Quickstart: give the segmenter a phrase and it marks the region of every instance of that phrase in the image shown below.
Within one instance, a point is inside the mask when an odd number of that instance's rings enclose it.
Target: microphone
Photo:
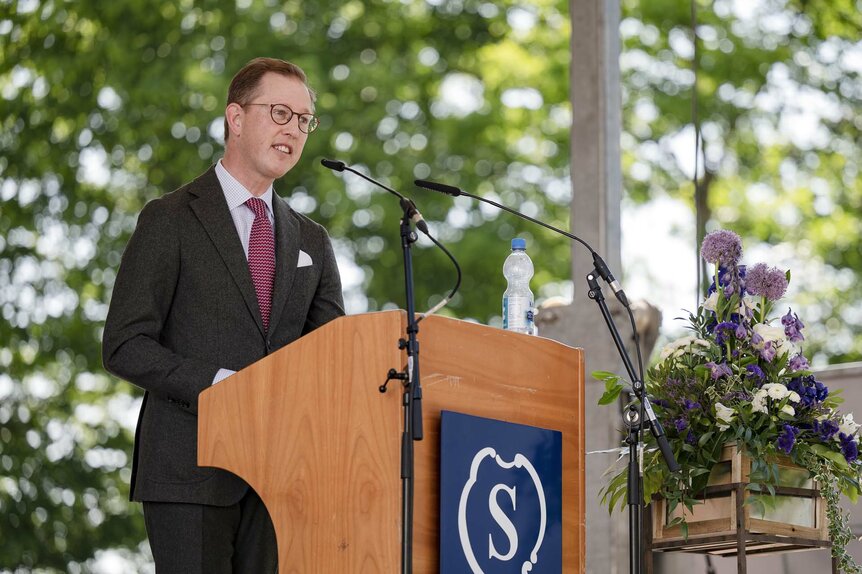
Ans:
[[[427,180],[415,180],[414,182],[418,187],[440,192],[453,197],[461,196],[462,194],[467,195],[459,188],[449,185]]]
[[[321,161],[322,165],[332,170],[341,172],[345,170],[345,166],[344,162],[324,158]]]
[[[435,191],[454,197],[463,195],[494,206],[551,230],[568,238],[578,242],[588,249],[592,256],[595,268],[601,278],[608,283],[618,300],[628,309],[629,302],[623,290],[611,273],[607,265],[598,253],[587,243],[577,236],[503,205],[489,199],[466,192],[457,187],[428,180],[417,179],[413,182],[419,187]]]
[[[351,172],[375,185],[393,194],[399,198],[402,208],[408,217],[424,234],[429,235],[428,227],[423,217],[411,200],[395,190],[368,176],[338,160],[332,160],[324,158],[320,161],[323,166],[331,170],[340,172],[347,171]]]

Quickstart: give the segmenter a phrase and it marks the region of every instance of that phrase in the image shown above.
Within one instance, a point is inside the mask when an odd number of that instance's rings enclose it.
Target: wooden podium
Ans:
[[[400,447],[403,414],[401,382],[392,380],[385,395],[378,390],[390,368],[403,369],[407,356],[396,344],[406,331],[406,314],[400,310],[341,317],[201,393],[199,404],[198,464],[231,470],[251,485],[266,504],[277,532],[280,573],[395,573],[400,570],[401,512]],[[414,570],[419,573],[438,573],[439,469],[440,410],[448,410],[561,431],[563,442],[563,572],[585,572],[584,429],[584,364],[582,351],[548,340],[457,320],[432,316],[419,323],[419,359],[424,408],[424,440],[415,444],[415,495]]]

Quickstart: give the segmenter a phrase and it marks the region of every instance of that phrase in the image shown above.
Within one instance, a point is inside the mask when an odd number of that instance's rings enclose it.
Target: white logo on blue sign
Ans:
[[[522,564],[522,572],[528,572],[538,560],[538,552],[543,542],[547,519],[546,501],[541,481],[535,469],[528,459],[519,452],[511,462],[504,461],[491,446],[478,451],[472,462],[469,479],[465,485],[460,498],[458,513],[458,524],[461,543],[466,559],[474,574],[482,574],[483,570],[477,562],[469,536],[469,530],[467,522],[467,502],[472,488],[477,481],[479,467],[485,458],[492,458],[502,469],[523,468],[527,470],[537,490],[540,509],[540,525],[536,543],[529,555],[529,559]],[[500,506],[497,497],[501,491],[509,495],[513,511],[517,511],[517,486],[510,487],[501,483],[492,487],[488,501],[491,516],[508,538],[508,551],[502,555],[495,547],[492,535],[488,535],[488,558],[506,562],[511,560],[517,552],[519,544],[517,530],[513,522]]]
[[[441,417],[441,573],[499,574],[561,571],[562,551],[562,442],[560,432],[444,411]]]

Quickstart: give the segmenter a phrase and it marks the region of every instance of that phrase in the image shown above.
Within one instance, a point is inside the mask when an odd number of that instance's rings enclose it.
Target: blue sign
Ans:
[[[558,573],[562,571],[562,436],[560,432],[451,412],[443,410],[441,418],[440,574],[491,574]]]

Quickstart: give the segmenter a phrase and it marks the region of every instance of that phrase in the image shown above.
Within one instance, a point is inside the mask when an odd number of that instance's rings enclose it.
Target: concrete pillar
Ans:
[[[619,82],[619,33],[620,7],[618,1],[570,0],[572,62],[570,67],[571,97],[573,117],[571,135],[571,174],[573,193],[571,208],[571,231],[586,241],[602,255],[614,274],[620,279],[620,218],[621,172],[620,162],[621,104]],[[585,277],[592,268],[592,258],[582,245],[573,244],[572,270],[575,296],[572,305],[539,312],[540,334],[585,349],[587,378],[586,393],[586,451],[605,449],[619,445],[621,420],[613,407],[595,407],[603,389],[601,384],[591,380],[589,373],[600,369],[623,373],[622,365],[596,304],[588,299]],[[604,482],[602,474],[615,457],[606,455],[587,455],[587,572],[595,574],[621,574],[628,571],[626,516],[619,515],[612,519],[599,501],[598,492]],[[618,307],[609,289],[604,288],[611,308]],[[629,333],[627,321],[618,323],[625,338]]]

